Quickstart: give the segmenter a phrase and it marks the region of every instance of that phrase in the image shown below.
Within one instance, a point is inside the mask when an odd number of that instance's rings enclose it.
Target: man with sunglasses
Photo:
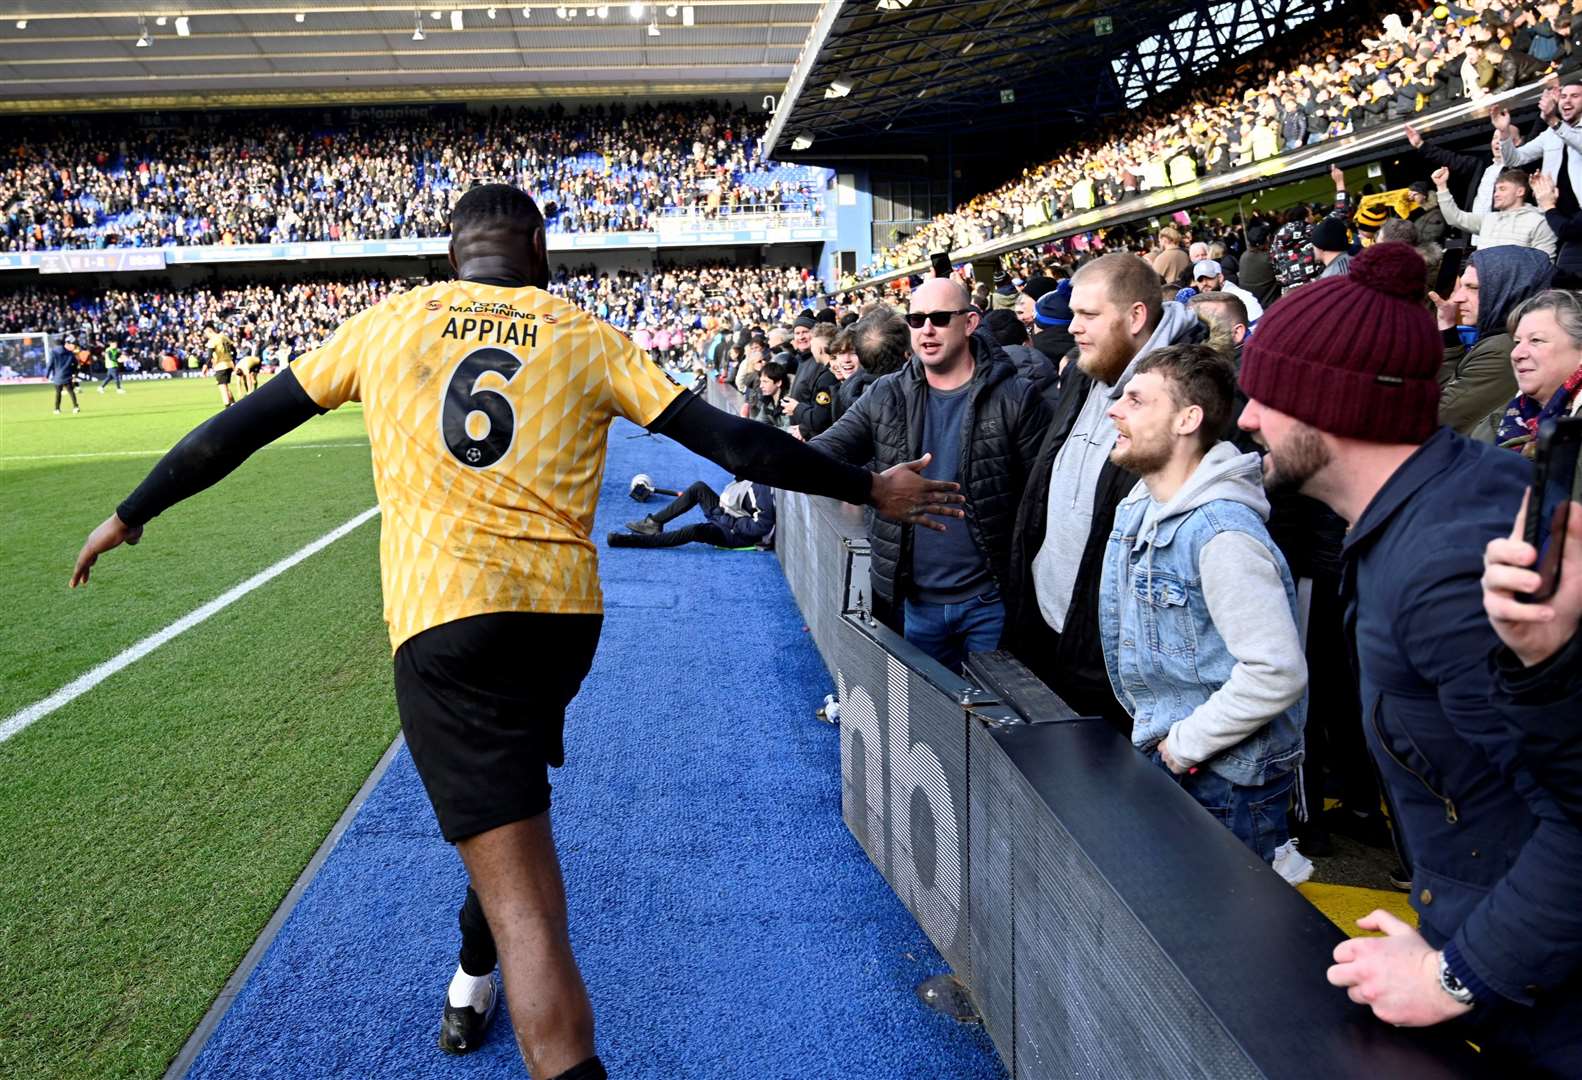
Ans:
[[[876,614],[892,626],[904,622],[904,636],[947,668],[959,671],[968,653],[997,649],[1006,618],[1001,590],[1009,585],[1012,528],[1024,485],[1050,418],[1049,407],[985,329],[964,288],[951,279],[935,278],[914,289],[907,316],[913,355],[901,369],[878,379],[833,426],[809,444],[853,465],[876,462],[878,467],[924,457],[926,477],[958,483],[965,497],[965,520],[949,522],[943,533],[872,519],[870,577]]]

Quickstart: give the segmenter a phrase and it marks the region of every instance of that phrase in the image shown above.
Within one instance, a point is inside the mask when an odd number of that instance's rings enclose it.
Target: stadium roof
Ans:
[[[686,4],[425,3],[288,0],[2,0],[0,15],[0,110],[27,111],[167,105],[247,105],[337,102],[678,95],[709,96],[776,94],[785,86],[823,0],[694,0]]]
[[[837,0],[825,9],[770,123],[769,151],[783,160],[817,160],[845,154],[919,153],[918,137],[967,132],[978,136],[1026,127],[1028,119],[1077,125],[1144,99],[1172,81],[1251,48],[1339,4],[1337,0],[1034,0]]]

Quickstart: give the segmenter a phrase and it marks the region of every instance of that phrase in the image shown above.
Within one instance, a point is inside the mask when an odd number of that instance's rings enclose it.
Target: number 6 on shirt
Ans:
[[[495,464],[507,453],[515,437],[516,419],[514,407],[508,398],[497,389],[479,388],[478,383],[486,373],[494,372],[508,384],[522,368],[522,361],[505,350],[489,347],[472,351],[458,364],[447,383],[441,414],[441,431],[449,452],[467,467],[480,470]],[[481,439],[475,439],[468,433],[468,421],[474,413],[482,413],[488,422],[488,430]]]

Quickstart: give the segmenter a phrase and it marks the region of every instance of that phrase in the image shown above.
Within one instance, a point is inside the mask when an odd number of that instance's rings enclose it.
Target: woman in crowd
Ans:
[[[1446,349],[1439,377],[1441,390],[1439,421],[1467,436],[1484,427],[1486,419],[1504,407],[1516,388],[1510,360],[1513,341],[1508,329],[1509,314],[1523,301],[1547,288],[1554,272],[1549,257],[1537,249],[1505,246],[1477,250],[1470,259],[1448,301],[1434,297],[1438,311],[1438,325],[1445,338]]]
[[[1577,415],[1582,409],[1582,300],[1573,292],[1549,290],[1527,300],[1510,316],[1514,327],[1511,360],[1518,391],[1502,413],[1488,418],[1489,432],[1479,435],[1531,458],[1535,450],[1538,427],[1545,420]]]

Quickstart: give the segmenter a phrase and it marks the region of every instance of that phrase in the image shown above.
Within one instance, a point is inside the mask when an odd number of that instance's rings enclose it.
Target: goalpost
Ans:
[[[42,378],[48,375],[50,362],[63,346],[62,334],[47,332],[25,332],[21,333],[0,334],[0,381]]]

